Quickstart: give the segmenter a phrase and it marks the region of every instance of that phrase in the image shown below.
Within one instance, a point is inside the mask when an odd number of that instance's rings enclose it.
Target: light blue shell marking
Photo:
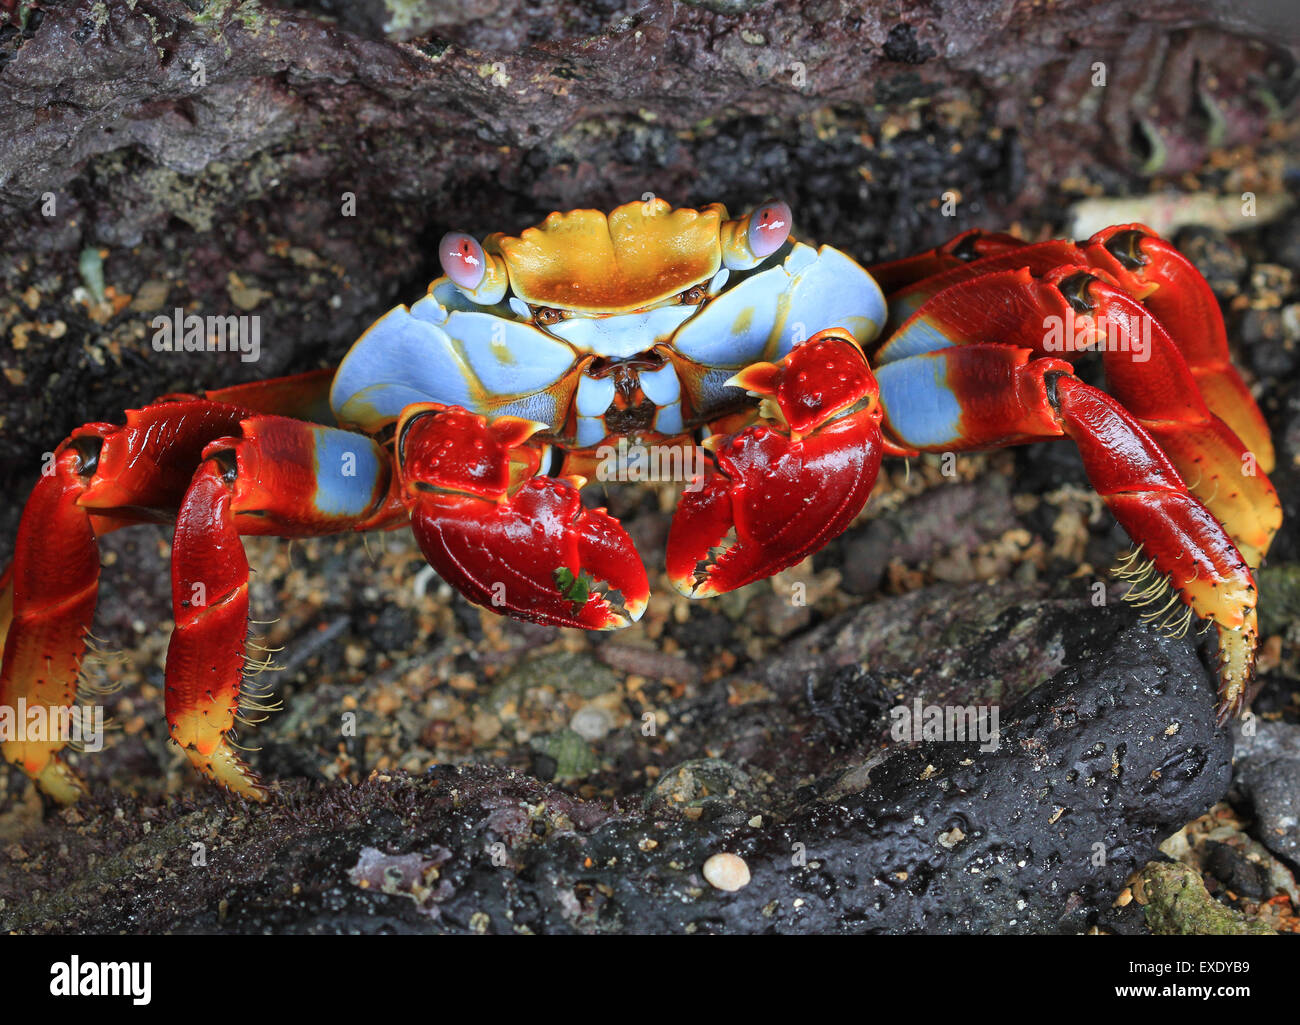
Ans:
[[[673,339],[673,346],[683,355],[706,366],[738,369],[760,360],[778,361],[797,343],[830,326],[846,328],[864,345],[876,336],[885,319],[886,307],[880,288],[867,271],[843,253],[825,245],[819,250],[796,242],[782,264],[754,273],[709,303],[699,315],[685,324]]]
[[[376,444],[368,438],[354,432],[325,427],[313,427],[316,486],[312,500],[316,510],[326,517],[356,518],[368,511],[375,498],[376,488],[386,465]]]
[[[443,308],[433,296],[426,296],[409,309],[401,305],[380,318],[354,345],[340,365],[331,389],[331,405],[340,422],[370,429],[395,419],[406,406],[423,401],[457,405],[485,414],[510,413],[550,422],[556,412],[550,395],[538,395],[559,381],[571,368],[576,357],[571,348],[532,325],[478,309]]]
[[[880,389],[880,398],[890,430],[907,446],[920,449],[940,449],[950,446],[960,439],[961,405],[946,379],[948,361],[941,353],[903,359],[878,367],[874,372]]]

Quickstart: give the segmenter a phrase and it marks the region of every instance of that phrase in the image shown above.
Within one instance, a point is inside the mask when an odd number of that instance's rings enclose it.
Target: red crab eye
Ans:
[[[486,273],[486,261],[482,247],[471,235],[458,232],[451,232],[444,235],[439,245],[439,258],[443,271],[451,281],[461,288],[472,291],[482,283]]]
[[[769,201],[756,209],[750,216],[747,241],[751,252],[760,259],[765,258],[775,252],[788,238],[791,228],[791,211],[786,203],[778,201]]]

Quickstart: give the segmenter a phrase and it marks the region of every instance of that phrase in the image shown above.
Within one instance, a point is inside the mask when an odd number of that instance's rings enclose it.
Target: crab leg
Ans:
[[[914,283],[946,272],[974,261],[1025,247],[1023,240],[1006,233],[991,233],[978,229],[972,229],[961,233],[934,249],[894,261],[872,265],[868,269],[887,296]]]
[[[1037,277],[1026,268],[993,272],[951,284],[923,304],[888,341],[878,355],[883,363],[943,346],[997,342],[1030,349],[1039,355],[1060,355],[1073,359],[1094,348],[1099,350],[1110,391],[1158,442],[1192,490],[1226,528],[1251,566],[1259,566],[1281,522],[1281,508],[1275,489],[1241,440],[1208,407],[1187,364],[1161,322],[1124,290],[1096,276],[1090,267],[1062,266]],[[1060,242],[1027,248],[1037,251]]]
[[[1020,243],[1013,236],[969,231],[927,254],[871,269],[890,297],[890,329],[896,327],[948,286],[993,272],[1026,268],[1036,275],[1045,275],[1056,268],[1074,265],[1087,266],[1144,304],[1172,337],[1209,409],[1231,427],[1266,475],[1272,472],[1276,458],[1265,420],[1231,360],[1222,313],[1208,282],[1172,244],[1138,223],[1105,228],[1081,244],[1059,240],[1033,244]]]
[[[410,511],[413,531],[426,558],[444,579],[472,601],[502,614],[550,625],[594,629],[618,629],[640,618],[650,597],[648,579],[635,547],[621,525],[602,509],[585,509],[579,496],[584,478],[538,476],[544,448],[530,439],[544,425],[510,416],[491,420],[457,407],[431,403],[408,406],[398,424],[398,455],[402,499]]]
[[[55,473],[42,478],[30,498],[20,524],[14,561],[9,574],[12,611],[0,680],[0,705],[6,706],[20,730],[25,728],[23,705],[65,710],[73,705],[97,591],[99,567],[98,548],[88,514],[76,505],[85,486],[85,465],[78,450],[68,446],[56,454]],[[10,735],[1,745],[5,759],[18,765],[46,793],[61,802],[74,801],[84,789],[78,777],[58,756],[67,739],[18,739]]]
[[[249,569],[241,535],[311,536],[376,526],[388,513],[389,463],[382,448],[366,436],[280,417],[259,416],[242,420],[238,436],[214,440],[207,446],[179,511],[173,545],[172,586],[175,627],[166,659],[166,713],[171,734],[200,773],[250,799],[265,801],[266,791],[238,754],[229,736],[238,715],[246,656]]]
[[[98,536],[128,524],[166,518],[178,503],[205,441],[231,429],[243,412],[236,407],[203,401],[164,403],[128,413],[126,425],[90,424],[78,429],[55,452],[53,462],[35,486],[21,518],[10,578],[12,617],[4,642],[3,666],[0,670],[0,706],[16,711],[25,704],[63,713],[73,706],[97,596],[99,571]],[[4,758],[20,766],[44,791],[62,802],[74,800],[84,787],[59,755],[67,738],[19,739],[9,737],[0,746]]]
[[[1060,288],[1071,304],[1076,328],[1094,339],[1101,348],[1108,389],[1125,409],[1136,417],[1170,459],[1189,488],[1222,524],[1252,569],[1259,566],[1282,522],[1281,502],[1262,464],[1262,456],[1216,414],[1202,393],[1206,378],[1197,378],[1160,319],[1123,290],[1094,277],[1061,269],[1048,275],[1048,281]],[[1225,364],[1234,380],[1241,383],[1230,364]]]
[[[970,345],[904,358],[876,369],[888,434],[902,443],[927,452],[981,449],[1067,435],[1077,444],[1090,481],[1117,519],[1188,608],[1219,627],[1220,720],[1241,709],[1253,670],[1256,638],[1255,587],[1248,565],[1218,521],[1190,492],[1156,441],[1115,399],[1075,378],[1067,361],[1034,358],[1027,349],[993,345]]]
[[[1092,265],[1111,274],[1126,291],[1139,298],[1172,335],[1210,409],[1229,425],[1255,457],[1265,475],[1275,468],[1275,453],[1267,425],[1253,397],[1231,361],[1221,309],[1207,281],[1173,245],[1140,224],[1113,226],[1095,234],[1084,247]]]
[[[716,467],[698,490],[683,493],[667,539],[667,569],[674,586],[688,597],[704,597],[729,591],[798,563],[844,531],[863,507],[873,487],[883,452],[877,386],[859,347],[847,331],[830,328],[797,345],[779,364],[756,363],[728,382],[762,398],[758,423],[729,436],[713,436],[704,443],[715,451]]]
[[[165,397],[143,409],[128,411],[124,425],[88,424],[77,429],[57,449],[23,510],[12,565],[0,580],[0,643],[4,650],[0,672],[0,708],[16,718],[19,708],[41,707],[50,720],[67,717],[74,704],[97,596],[99,572],[98,536],[131,524],[170,521],[181,501],[207,442],[238,430],[240,420],[253,409],[276,404],[316,410],[328,388],[329,372],[313,373],[221,390],[204,396],[182,395]],[[9,736],[0,743],[3,758],[20,766],[44,792],[63,802],[75,800],[84,787],[59,754],[68,741],[62,732],[59,736]]]

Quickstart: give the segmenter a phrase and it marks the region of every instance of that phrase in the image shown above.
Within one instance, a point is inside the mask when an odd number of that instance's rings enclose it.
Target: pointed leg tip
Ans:
[[[621,601],[612,601],[606,598],[600,605],[600,611],[595,621],[585,618],[575,622],[576,626],[608,632],[626,628],[641,619],[649,605],[650,595],[637,598],[625,598]]]
[[[226,738],[222,737],[213,751],[206,755],[194,748],[185,748],[186,753],[192,763],[201,774],[236,795],[257,803],[266,803],[269,799],[269,792],[260,779],[246,764]]]
[[[58,754],[41,749],[31,751],[24,742],[6,741],[0,744],[0,757],[19,768],[33,781],[39,792],[60,804],[66,805],[74,803],[88,793],[88,788],[78,775]]]
[[[631,624],[640,621],[649,605],[649,595],[643,598],[628,600],[625,604],[624,608]]]
[[[1219,625],[1217,631],[1219,642],[1219,701],[1216,711],[1217,725],[1223,726],[1232,718],[1242,715],[1246,704],[1248,691],[1255,674],[1255,648],[1257,641],[1252,607],[1246,617],[1246,621],[1242,628],[1232,628]]]
[[[43,770],[31,777],[40,791],[58,803],[65,805],[73,804],[88,792],[85,784],[75,772],[60,759],[53,757]]]

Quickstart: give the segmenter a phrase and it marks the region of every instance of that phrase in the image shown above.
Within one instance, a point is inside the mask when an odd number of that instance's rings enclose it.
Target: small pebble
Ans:
[[[614,725],[613,719],[609,712],[599,706],[587,705],[577,710],[570,721],[570,728],[586,740],[591,741],[599,740],[608,734]]]
[[[750,882],[750,871],[745,861],[736,855],[728,853],[719,853],[710,857],[703,866],[703,876],[715,888],[730,892],[739,890]]]

